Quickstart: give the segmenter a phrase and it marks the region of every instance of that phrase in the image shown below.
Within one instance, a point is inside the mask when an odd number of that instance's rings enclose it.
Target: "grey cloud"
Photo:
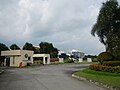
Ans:
[[[90,31],[93,24],[95,23],[101,4],[104,0],[54,0],[0,0],[0,41],[3,42],[7,43],[9,45],[13,43],[17,43],[22,46],[26,41],[33,43],[34,45],[38,45],[40,41],[46,41],[51,42],[57,47],[63,50],[67,51],[73,49],[78,49],[89,54],[97,54],[102,51],[104,50],[104,46],[99,42],[97,38],[95,38],[90,35]]]

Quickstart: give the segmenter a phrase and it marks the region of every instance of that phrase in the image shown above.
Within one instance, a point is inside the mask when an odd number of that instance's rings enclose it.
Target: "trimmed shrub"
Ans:
[[[98,62],[97,58],[93,58],[92,61],[93,62]]]
[[[96,64],[93,64],[88,67],[91,69],[97,71],[102,71],[115,73],[120,73],[120,66],[113,67],[109,66],[105,66]]]
[[[116,66],[120,66],[120,61],[106,61],[102,63],[104,64],[102,65],[107,66],[112,66],[112,67]]]
[[[99,54],[97,58],[97,59],[100,63],[102,65],[104,61],[110,61],[114,58],[113,57],[109,52],[103,52]]]
[[[69,60],[64,60],[64,63],[71,63],[75,62],[71,59],[67,59]]]

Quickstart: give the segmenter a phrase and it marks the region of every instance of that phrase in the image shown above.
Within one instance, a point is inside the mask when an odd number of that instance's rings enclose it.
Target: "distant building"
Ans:
[[[38,46],[32,46],[36,49],[39,50],[41,48]]]
[[[72,57],[72,58],[76,59],[80,58],[84,58],[85,54],[84,53],[79,51],[80,50],[75,50],[75,49],[71,51]]]
[[[40,47],[38,46],[33,46],[35,50],[34,49],[34,54],[40,54]]]
[[[58,58],[68,59],[69,56],[65,53],[67,52],[59,51],[58,54]]]
[[[85,54],[84,53],[79,51],[80,50],[74,50],[76,49],[72,50],[72,51],[67,53],[62,51],[58,51],[60,52],[58,54],[59,58],[68,59],[72,59],[70,58],[75,59],[84,58]]]

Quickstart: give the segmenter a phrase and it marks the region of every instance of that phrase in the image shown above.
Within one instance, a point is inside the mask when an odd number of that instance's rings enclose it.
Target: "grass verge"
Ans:
[[[100,83],[107,84],[114,87],[120,88],[120,73],[112,73],[99,71],[95,71],[87,68],[88,69],[85,69],[81,71],[79,71],[73,74],[75,75],[86,78],[86,79],[95,81]]]

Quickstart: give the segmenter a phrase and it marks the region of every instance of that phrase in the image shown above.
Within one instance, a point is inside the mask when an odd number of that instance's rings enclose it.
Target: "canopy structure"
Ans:
[[[42,57],[43,59],[43,64],[50,64],[50,55],[48,54],[35,54],[34,53],[33,58],[36,57]]]

